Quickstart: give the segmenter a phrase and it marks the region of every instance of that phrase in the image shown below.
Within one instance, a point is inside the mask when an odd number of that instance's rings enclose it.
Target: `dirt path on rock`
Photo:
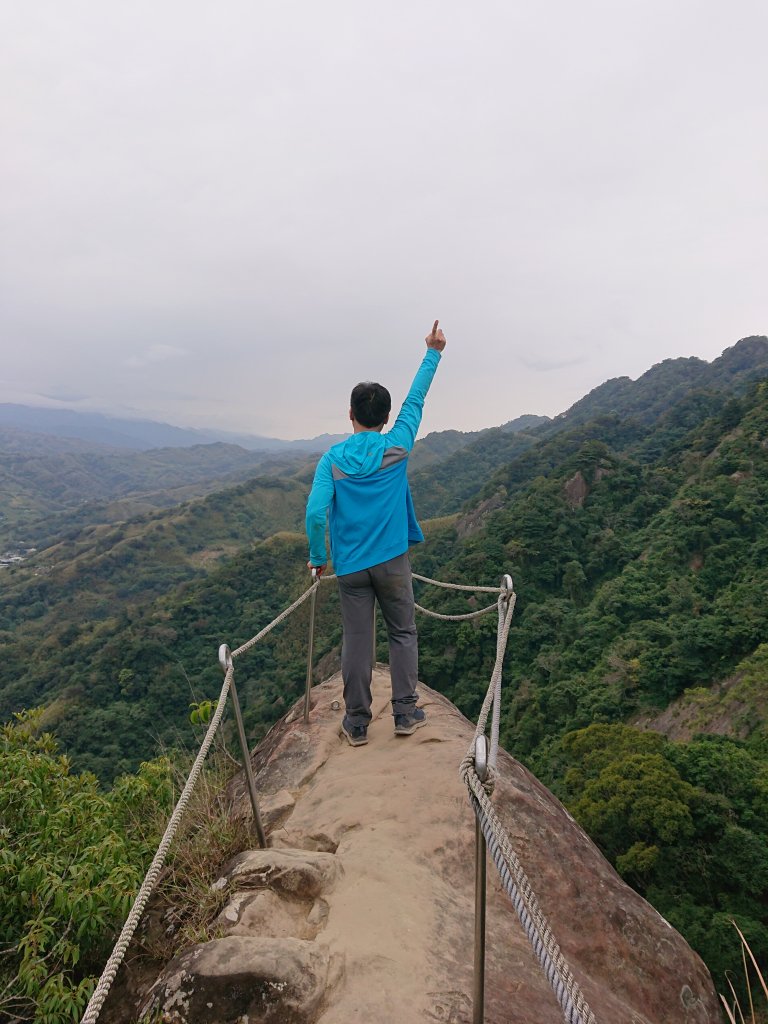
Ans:
[[[458,778],[459,747],[448,741],[444,727],[451,714],[444,706],[421,700],[430,721],[410,737],[394,736],[388,671],[379,667],[374,674],[372,718],[366,746],[352,748],[338,733],[343,712],[331,709],[332,700],[341,698],[338,678],[314,689],[312,719],[328,742],[328,759],[307,788],[303,790],[285,828],[272,834],[274,846],[305,845],[307,837],[328,835],[342,864],[343,874],[330,899],[331,908],[322,939],[334,954],[343,956],[346,966],[343,987],[333,1005],[320,1019],[321,1024],[344,1024],[364,1018],[371,1024],[390,1024],[394,1020],[426,1020],[433,1006],[434,976],[429,974],[437,923],[436,905],[444,899],[446,883],[436,871],[436,849],[447,836],[471,827],[471,814]]]

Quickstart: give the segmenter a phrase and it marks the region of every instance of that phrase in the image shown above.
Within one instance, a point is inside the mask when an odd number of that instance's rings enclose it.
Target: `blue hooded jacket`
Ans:
[[[327,563],[325,535],[327,514],[330,526],[331,555],[337,575],[344,575],[368,568],[404,553],[410,545],[425,539],[416,519],[406,473],[408,456],[413,447],[422,416],[424,402],[440,359],[440,353],[434,349],[428,349],[392,429],[385,434],[374,431],[362,431],[333,446],[319,461],[306,509],[306,529],[310,547],[310,562],[314,567]]]

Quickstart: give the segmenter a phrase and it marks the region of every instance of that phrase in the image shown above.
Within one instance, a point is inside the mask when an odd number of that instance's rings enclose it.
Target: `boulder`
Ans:
[[[264,937],[314,939],[328,913],[328,905],[322,900],[317,900],[308,907],[287,901],[270,890],[255,892],[249,891],[236,893],[216,919],[216,930],[225,935],[255,935]]]
[[[341,870],[339,861],[332,854],[298,849],[268,849],[246,851],[235,857],[225,868],[222,877],[213,885],[217,888],[223,888],[229,884],[239,889],[248,888],[269,888],[289,898],[313,900],[334,884]]]
[[[200,1021],[210,1024],[276,1024],[309,1024],[317,1018],[318,1010],[332,987],[328,950],[321,946],[292,938],[273,938],[234,936],[215,940],[192,947],[172,961],[152,988],[140,1014],[161,1015],[163,1021],[172,1022]]]

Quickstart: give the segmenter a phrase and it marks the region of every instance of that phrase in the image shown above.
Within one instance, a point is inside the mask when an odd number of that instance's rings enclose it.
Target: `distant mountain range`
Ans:
[[[166,447],[186,447],[223,442],[237,445],[251,451],[283,452],[288,451],[321,452],[346,435],[321,435],[312,439],[288,441],[255,435],[209,430],[188,429],[150,420],[119,418],[97,413],[5,403],[0,405],[0,426],[21,432],[48,435],[63,439],[72,439],[119,449],[144,450]]]
[[[235,445],[252,452],[320,454],[349,434],[322,434],[309,439],[289,440],[209,429],[183,428],[157,421],[120,418],[97,413],[6,403],[0,403],[0,449],[5,452],[79,452],[93,450],[94,446],[122,450],[145,451],[160,448],[182,448],[213,444]],[[465,432],[449,430],[430,434],[429,454],[425,449],[417,461],[425,465],[434,458],[461,448],[483,434],[484,430]],[[550,422],[549,416],[523,415],[498,428],[507,433],[523,431]]]

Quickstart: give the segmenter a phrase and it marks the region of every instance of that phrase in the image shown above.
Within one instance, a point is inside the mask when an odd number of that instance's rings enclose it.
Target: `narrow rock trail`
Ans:
[[[329,707],[328,761],[312,780],[283,830],[274,835],[275,845],[301,843],[313,837],[322,845],[324,835],[343,865],[343,874],[333,894],[333,910],[322,938],[332,952],[344,957],[346,967],[342,991],[321,1020],[323,1024],[366,1017],[370,1021],[449,1019],[446,1015],[435,1016],[435,1002],[467,1004],[471,981],[465,949],[456,951],[466,963],[453,965],[463,977],[462,992],[437,992],[434,958],[454,957],[439,921],[441,909],[453,904],[453,885],[441,875],[441,847],[447,836],[460,837],[467,857],[467,885],[473,877],[471,813],[457,772],[456,741],[463,730],[458,712],[423,695],[420,705],[426,709],[430,724],[408,737],[394,736],[388,671],[379,668],[375,674],[373,716],[366,747],[353,748],[336,736],[342,713],[329,709],[338,685],[317,688],[317,719],[327,719],[323,704]],[[462,908],[471,937],[473,907],[470,901]],[[318,723],[325,733],[326,720]],[[457,939],[454,928],[447,933]]]

